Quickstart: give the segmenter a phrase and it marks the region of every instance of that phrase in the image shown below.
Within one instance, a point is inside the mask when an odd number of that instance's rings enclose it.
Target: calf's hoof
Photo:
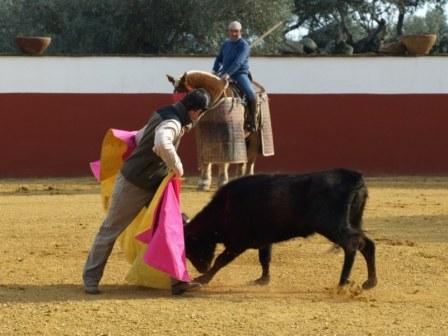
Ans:
[[[341,280],[338,285],[339,289],[340,288],[344,287],[350,284],[350,281],[348,280]]]
[[[270,281],[270,277],[268,276],[266,277],[261,277],[253,282],[255,285],[259,285],[263,286],[264,285],[268,285]]]
[[[377,284],[377,280],[376,278],[374,279],[369,279],[363,283],[362,288],[366,290],[369,289],[370,289],[376,286]]]
[[[203,285],[208,283],[211,279],[207,275],[204,275],[200,276],[194,279],[194,283],[195,282],[199,283]]]

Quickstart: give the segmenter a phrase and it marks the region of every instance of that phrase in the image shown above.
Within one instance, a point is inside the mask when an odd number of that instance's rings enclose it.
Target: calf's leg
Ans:
[[[206,284],[211,281],[214,276],[221,268],[225,266],[232,261],[242,253],[244,251],[233,251],[229,250],[226,248],[215,260],[213,265],[207,273],[196,278],[195,281],[196,281],[202,284]]]
[[[339,283],[339,286],[342,286],[348,283],[349,278],[359,244],[359,239],[358,235],[351,235],[342,240],[341,246],[344,251],[344,261],[342,270]]]
[[[369,289],[375,287],[377,283],[376,269],[375,264],[375,245],[373,241],[368,238],[364,236],[363,239],[363,244],[358,248],[364,257],[366,261],[368,273],[368,279],[363,283],[362,287],[365,289]]]
[[[259,249],[259,260],[262,267],[262,274],[260,278],[256,280],[255,279],[255,284],[262,285],[266,285],[269,283],[270,279],[270,275],[269,268],[271,259],[272,245],[271,243],[270,245],[263,247]]]
[[[355,258],[356,253],[359,246],[360,245],[361,233],[351,228],[347,221],[347,217],[345,213],[339,215],[341,219],[340,221],[328,221],[320,223],[318,233],[322,235],[344,249],[344,262],[339,282],[339,286],[342,286],[348,283],[350,274]]]

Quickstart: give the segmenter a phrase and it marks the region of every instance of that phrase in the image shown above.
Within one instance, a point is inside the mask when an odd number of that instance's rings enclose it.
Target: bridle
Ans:
[[[220,92],[216,101],[213,105],[204,110],[203,110],[201,114],[203,114],[208,111],[215,108],[217,106],[221,103],[222,99],[227,97],[226,92],[228,88],[230,83],[226,78],[225,83],[225,84],[223,88]],[[186,87],[186,94],[187,94],[197,88],[192,88]],[[180,93],[175,91],[173,94],[174,95],[178,94]],[[176,97],[175,99],[174,97],[175,101],[177,101]]]

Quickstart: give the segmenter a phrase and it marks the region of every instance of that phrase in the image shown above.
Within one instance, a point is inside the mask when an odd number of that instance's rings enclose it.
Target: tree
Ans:
[[[226,29],[229,22],[235,20],[241,21],[244,29],[244,36],[250,40],[254,40],[276,23],[288,20],[291,15],[292,0],[242,0],[234,2],[215,0],[94,0],[2,0],[10,3],[5,10],[5,17],[18,19],[8,26],[10,35],[16,33],[18,29],[26,34],[52,35],[54,41],[49,51],[59,53],[101,53],[130,54],[149,53],[153,54],[198,53],[216,53],[222,41],[226,36]],[[275,52],[276,46],[282,39],[281,31],[269,35],[255,51],[262,52]]]
[[[246,0],[232,1],[210,0],[49,0],[1,0],[0,5],[0,50],[6,52],[16,51],[13,38],[17,35],[51,35],[54,41],[48,50],[49,53],[98,54],[177,54],[181,53],[208,54],[215,54],[226,35],[227,24],[236,19],[243,23],[243,36],[251,42],[255,40],[270,28],[283,21],[283,27],[274,31],[264,39],[262,43],[253,49],[253,53],[278,53],[280,44],[285,41],[285,34],[299,27],[307,29],[321,48],[331,41],[344,41],[355,47],[356,52],[374,51],[378,41],[385,31],[393,28],[398,35],[412,30],[406,26],[416,25],[418,20],[413,23],[409,19],[416,9],[429,4],[439,9],[433,13],[432,20],[441,26],[440,15],[442,7],[448,0]],[[443,29],[431,26],[428,21],[426,29]]]
[[[396,35],[400,37],[403,33],[403,28],[405,20],[407,15],[412,15],[417,9],[422,8],[426,5],[435,5],[441,8],[441,6],[447,3],[447,0],[385,0],[385,4],[388,9],[393,8],[398,12],[396,27]]]
[[[442,10],[442,5],[446,4],[448,0],[349,0],[345,1],[339,0],[294,0],[294,12],[296,19],[284,32],[303,27],[309,30],[311,35],[321,47],[327,41],[344,39],[353,46],[356,52],[373,51],[379,44],[379,39],[385,37],[392,27],[395,27],[395,39],[403,33],[403,25],[406,18],[414,13],[417,9],[422,8],[426,5],[436,5],[439,14]]]
[[[441,8],[436,8],[431,10],[426,13],[425,17],[413,16],[404,22],[404,27],[403,31],[407,34],[436,34],[441,37],[448,29],[447,21],[447,17]]]
[[[338,0],[316,0],[306,1],[296,0],[295,3],[294,13],[297,17],[296,23],[291,25],[285,32],[303,26],[309,30],[311,35],[321,47],[331,40],[345,40],[361,52],[369,49],[372,42],[380,32],[384,30],[385,22],[381,15],[382,14],[381,1],[377,0],[350,0],[346,1]]]

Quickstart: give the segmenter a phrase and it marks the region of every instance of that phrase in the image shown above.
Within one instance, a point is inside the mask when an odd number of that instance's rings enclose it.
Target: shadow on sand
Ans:
[[[70,301],[101,300],[129,300],[127,299],[138,300],[143,299],[147,300],[165,298],[171,297],[170,291],[166,290],[159,290],[127,285],[104,285],[100,286],[101,294],[97,295],[89,295],[84,293],[83,286],[79,284],[50,284],[46,285],[12,284],[0,284],[0,302],[5,303],[44,303]]]

